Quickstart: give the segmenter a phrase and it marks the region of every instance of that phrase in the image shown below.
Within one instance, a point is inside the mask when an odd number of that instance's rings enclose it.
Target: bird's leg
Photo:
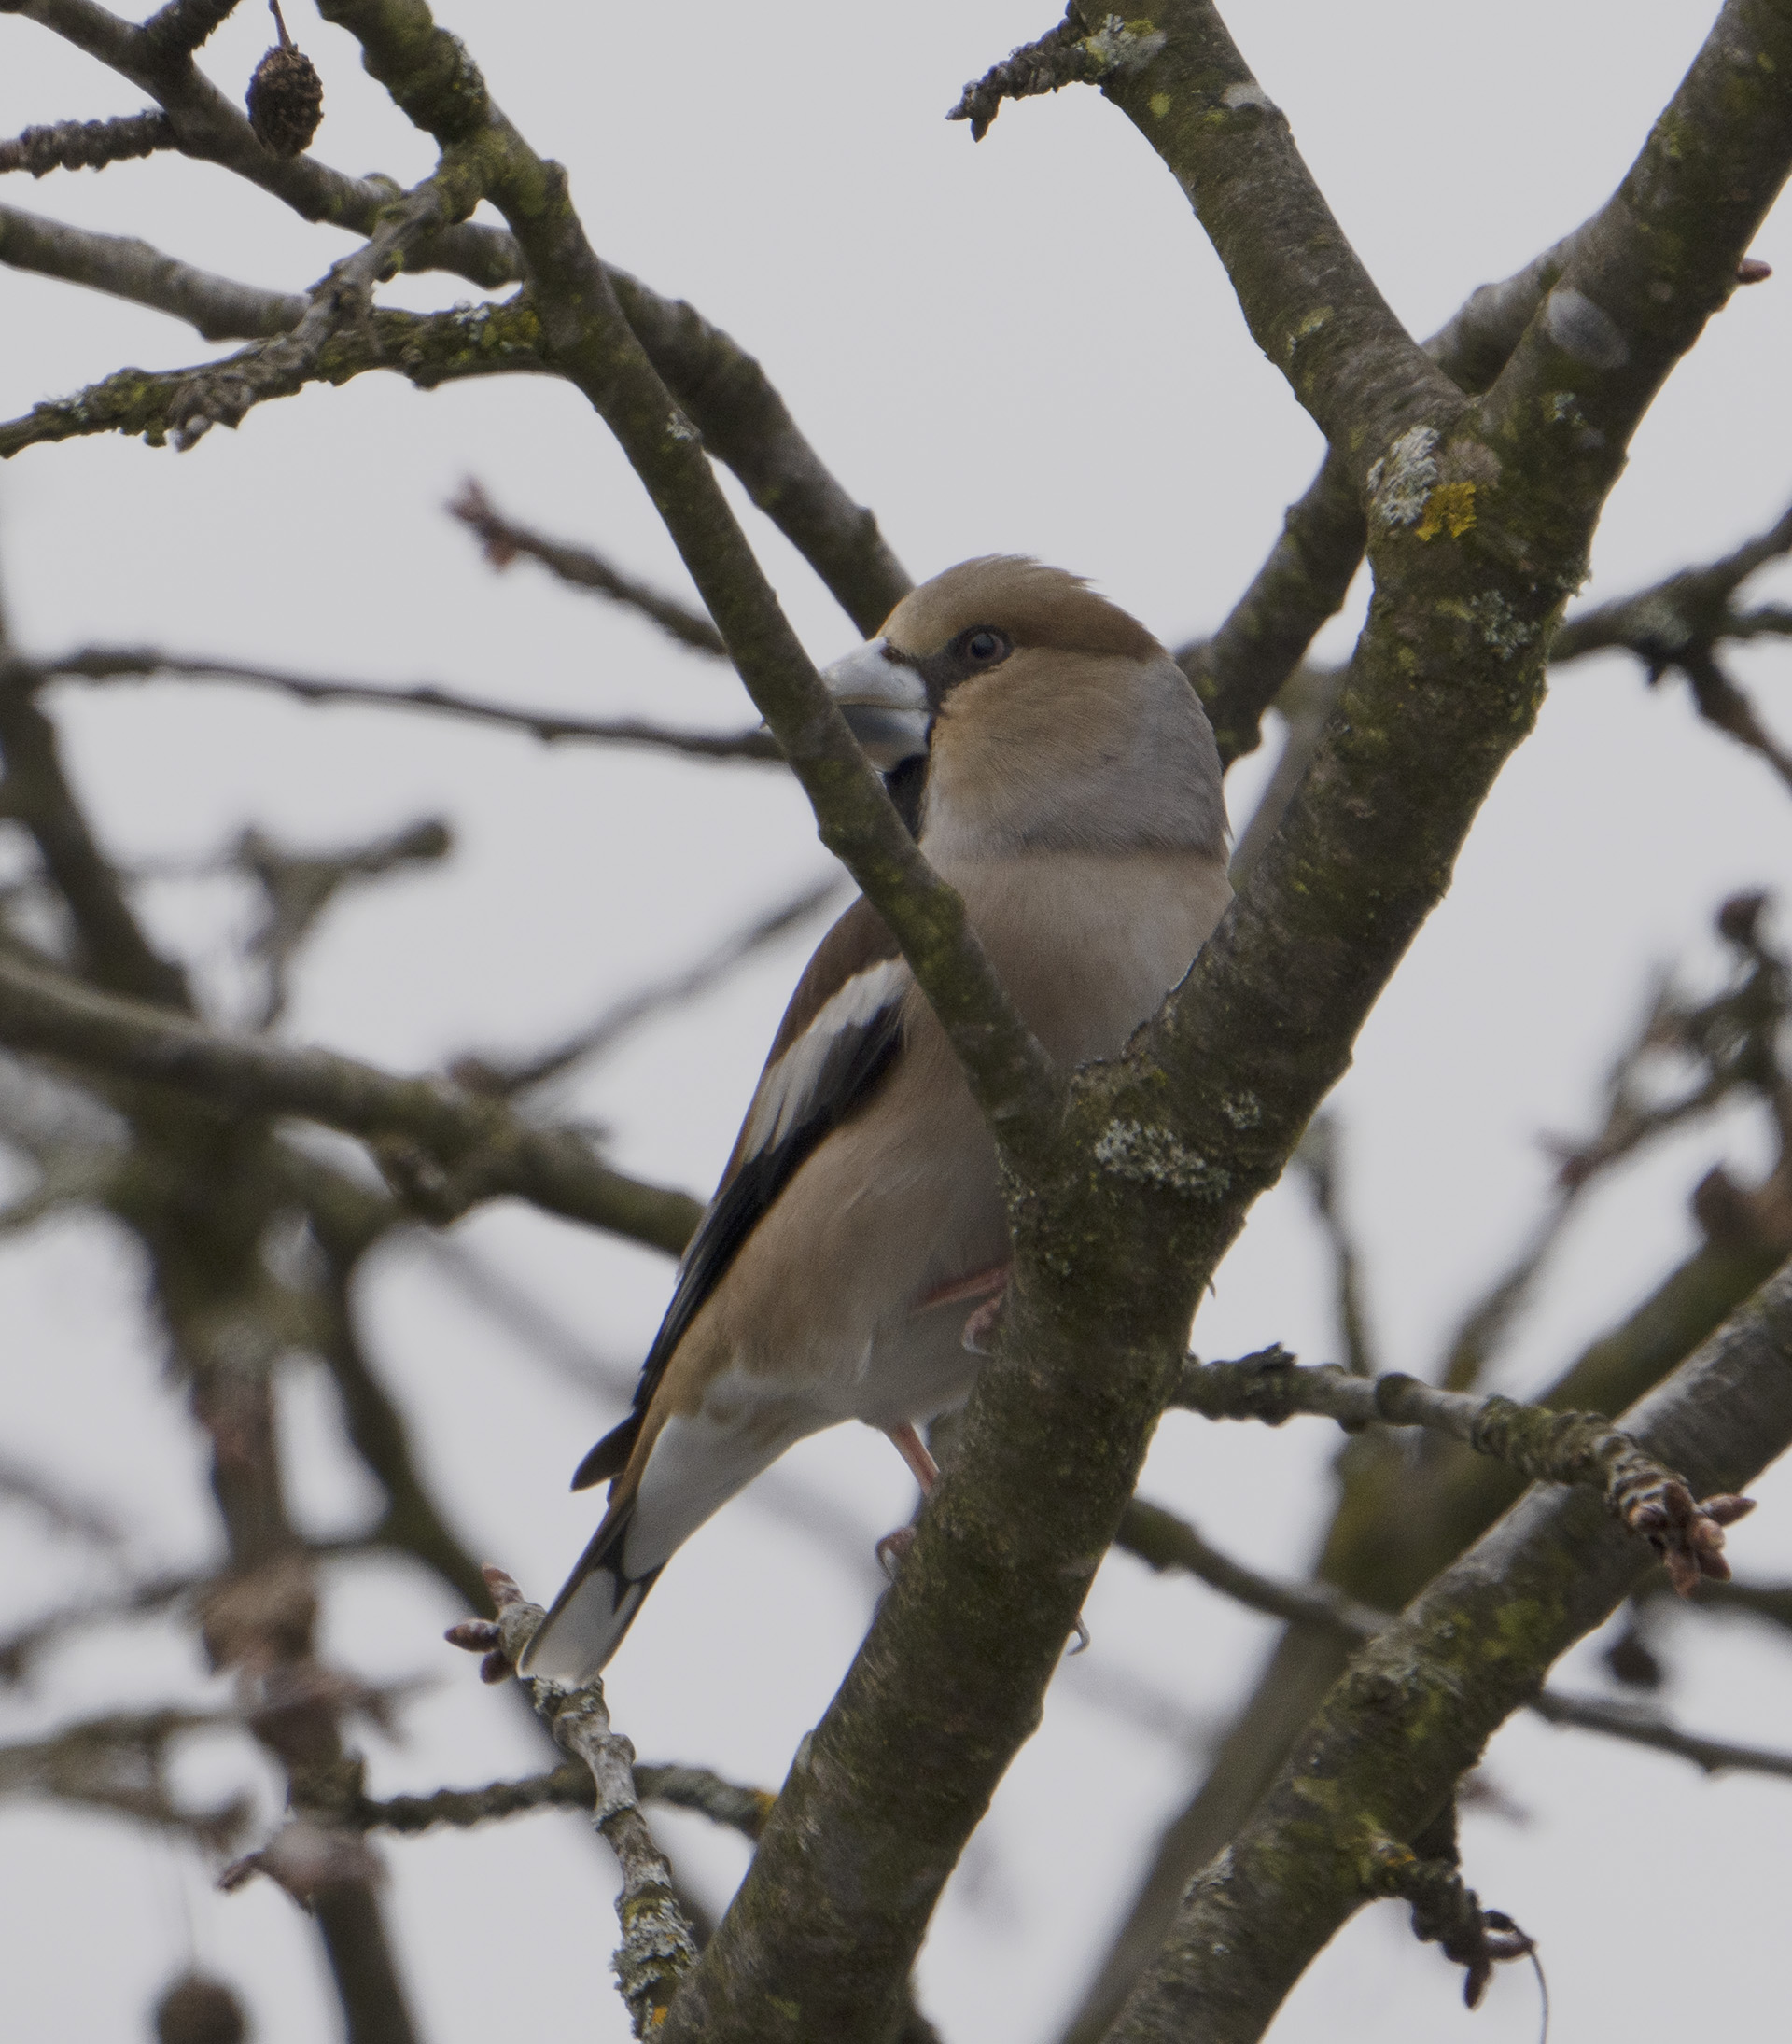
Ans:
[[[941,1473],[928,1447],[912,1421],[883,1429],[915,1477],[924,1499],[931,1495]],[[917,1528],[909,1523],[891,1532],[876,1543],[876,1557],[892,1582],[901,1562],[914,1544]],[[1090,1645],[1089,1631],[1079,1614],[1075,1622],[1076,1645],[1069,1651],[1079,1654]],[[999,1307],[1007,1283],[1008,1267],[995,1274],[1003,1289],[986,1304]]]
[[[983,1355],[992,1352],[995,1335],[999,1329],[1013,1268],[1012,1262],[1004,1262],[940,1286],[923,1296],[914,1310],[918,1312],[945,1305],[971,1301],[980,1301],[966,1320],[961,1336],[961,1345],[970,1353]]]
[[[914,1423],[907,1421],[883,1429],[917,1481],[923,1499],[931,1494],[939,1477],[938,1467]],[[916,1529],[912,1523],[894,1530],[877,1542],[875,1551],[878,1561],[892,1581],[901,1561],[914,1543]]]

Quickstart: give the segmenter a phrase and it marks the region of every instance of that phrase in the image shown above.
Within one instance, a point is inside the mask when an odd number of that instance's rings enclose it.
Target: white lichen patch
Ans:
[[[1274,104],[1254,80],[1248,80],[1227,88],[1222,95],[1222,104],[1230,110],[1239,110],[1249,107],[1269,113],[1277,111]]]
[[[1503,595],[1491,591],[1480,594],[1470,599],[1466,607],[1468,615],[1483,643],[1503,662],[1511,660],[1536,637],[1538,627],[1521,619]]]
[[[1095,32],[1082,40],[1082,48],[1104,74],[1115,71],[1130,71],[1141,68],[1162,49],[1168,37],[1146,18],[1127,22],[1116,13],[1110,13]]]
[[[1125,1119],[1112,1121],[1094,1147],[1095,1159],[1103,1169],[1123,1179],[1212,1202],[1224,1197],[1230,1184],[1229,1173],[1194,1153],[1169,1130]]]
[[[698,440],[701,436],[697,427],[679,411],[674,411],[667,422],[667,430],[670,437],[677,441],[690,441]]]
[[[1547,395],[1544,400],[1545,413],[1550,423],[1585,426],[1587,422],[1575,394],[1572,392],[1553,392]]]
[[[1367,481],[1374,514],[1388,526],[1406,526],[1417,522],[1441,472],[1435,453],[1440,438],[1434,428],[1419,425],[1397,436],[1385,455],[1377,460],[1368,470]]]
[[[1558,287],[1550,295],[1545,309],[1545,329],[1555,344],[1575,359],[1596,369],[1610,370],[1623,366],[1630,358],[1631,349],[1621,330],[1608,314],[1581,292],[1570,287]]]
[[[1237,1092],[1222,1094],[1219,1100],[1220,1111],[1236,1129],[1244,1130],[1257,1126],[1262,1119],[1263,1110],[1261,1101],[1253,1091],[1242,1089]]]

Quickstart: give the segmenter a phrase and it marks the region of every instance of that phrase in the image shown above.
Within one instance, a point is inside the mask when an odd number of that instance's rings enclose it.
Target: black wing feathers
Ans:
[[[835,1029],[794,1113],[764,1145],[748,1152],[745,1132],[723,1181],[684,1254],[670,1305],[644,1363],[629,1416],[592,1449],[574,1474],[572,1489],[583,1489],[620,1473],[628,1460],[653,1395],[680,1340],[752,1231],[815,1148],[874,1092],[900,1048],[901,996],[899,991],[861,1017],[853,1017]],[[855,975],[896,956],[896,946],[862,900],[835,924],[799,987],[768,1061],[767,1077],[826,1005]],[[816,986],[823,975],[835,984]]]

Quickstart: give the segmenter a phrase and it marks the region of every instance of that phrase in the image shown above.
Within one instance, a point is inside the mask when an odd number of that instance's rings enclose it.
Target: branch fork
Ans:
[[[669,1867],[654,1841],[637,1799],[633,1745],[610,1725],[601,1678],[572,1688],[538,1678],[528,1683],[535,1706],[562,1749],[587,1766],[595,1790],[594,1822],[614,1852],[623,1878],[615,1907],[624,1938],[611,1961],[637,2037],[648,2036],[664,2021],[679,1983],[698,1957],[697,1944],[675,1892]],[[546,1612],[525,1599],[512,1577],[491,1565],[483,1572],[496,1606],[496,1618],[460,1621],[444,1635],[452,1645],[482,1654],[481,1679],[493,1684],[508,1679]]]

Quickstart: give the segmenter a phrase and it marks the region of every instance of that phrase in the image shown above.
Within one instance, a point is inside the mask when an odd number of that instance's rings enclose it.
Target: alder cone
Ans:
[[[220,1981],[189,1973],[175,1980],[162,1995],[155,2009],[155,2029],[159,2044],[241,2044],[247,2029],[242,2009],[233,1993]]]
[[[295,47],[276,45],[266,51],[252,77],[245,98],[249,120],[259,139],[273,153],[284,158],[295,157],[309,146],[321,121],[323,100],[322,81],[310,59]]]

